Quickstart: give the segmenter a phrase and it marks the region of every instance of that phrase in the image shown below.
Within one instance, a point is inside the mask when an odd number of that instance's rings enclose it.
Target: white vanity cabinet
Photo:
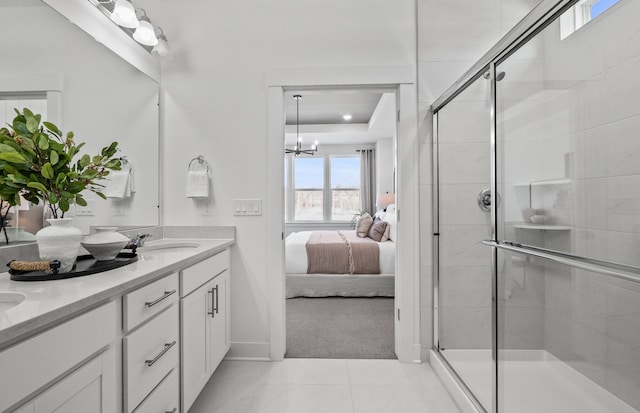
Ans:
[[[16,411],[22,413],[76,412],[97,413],[113,413],[117,411],[116,392],[117,381],[115,364],[116,359],[112,345],[116,337],[116,323],[117,315],[115,302],[111,302],[89,311],[0,352],[0,364],[3,368],[0,390],[0,411]],[[11,408],[25,399],[29,400],[16,410]]]
[[[225,250],[214,256],[183,270],[181,274],[181,372],[182,412],[187,412],[229,349],[230,328],[229,317],[230,291],[230,257],[229,250]]]

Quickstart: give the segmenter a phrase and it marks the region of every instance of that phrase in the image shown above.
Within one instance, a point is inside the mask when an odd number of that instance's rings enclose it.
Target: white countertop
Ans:
[[[150,242],[138,250],[138,260],[131,264],[105,272],[73,278],[51,281],[24,282],[10,280],[8,272],[0,274],[0,292],[10,291],[22,293],[27,296],[24,301],[0,314],[0,348],[8,346],[31,335],[93,307],[106,302],[162,276],[194,264],[219,252],[234,244],[234,239],[181,239],[171,238]],[[198,246],[187,248],[174,248],[147,250],[161,246],[175,245],[190,244]]]

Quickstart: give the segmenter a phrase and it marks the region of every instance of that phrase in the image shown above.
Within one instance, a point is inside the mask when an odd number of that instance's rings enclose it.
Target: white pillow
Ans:
[[[388,208],[383,220],[388,223],[387,224],[389,229],[389,237],[388,235],[389,240],[394,241],[396,240],[397,236],[397,227],[396,218],[395,203],[394,205],[393,204],[394,208],[391,212]]]

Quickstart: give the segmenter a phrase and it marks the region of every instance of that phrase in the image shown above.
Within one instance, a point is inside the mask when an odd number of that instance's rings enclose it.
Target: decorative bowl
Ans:
[[[128,241],[122,241],[118,242],[99,244],[94,244],[82,242],[81,245],[98,261],[110,261],[115,259],[118,254],[126,245]]]
[[[114,260],[118,254],[130,241],[127,237],[120,233],[116,232],[117,227],[95,227],[95,233],[86,237],[82,240],[81,245],[98,261],[107,261]]]

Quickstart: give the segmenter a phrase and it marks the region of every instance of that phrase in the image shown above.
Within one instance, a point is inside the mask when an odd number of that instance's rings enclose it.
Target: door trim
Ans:
[[[284,189],[282,183],[284,172],[284,94],[286,89],[296,87],[311,88],[334,87],[391,87],[395,89],[400,114],[397,133],[397,208],[402,211],[398,224],[398,244],[402,246],[396,257],[396,340],[396,354],[401,362],[420,362],[420,336],[419,227],[418,223],[419,197],[418,129],[416,74],[414,66],[370,66],[356,67],[343,67],[276,68],[266,73],[266,86],[268,91],[267,186],[268,194],[264,216],[267,221],[268,290],[270,333],[270,360],[283,360],[286,349],[284,253]],[[398,307],[402,307],[401,320],[397,319]]]

